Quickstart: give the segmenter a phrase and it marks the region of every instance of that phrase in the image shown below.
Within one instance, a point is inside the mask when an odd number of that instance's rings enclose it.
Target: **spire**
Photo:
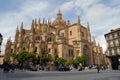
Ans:
[[[23,28],[23,22],[21,24],[20,31],[22,34]]]
[[[39,17],[38,24],[39,26],[40,24],[40,19]]]
[[[32,20],[31,29],[32,33],[34,30],[34,20]]]
[[[68,25],[70,25],[70,20],[68,20]]]
[[[91,42],[91,36],[89,24],[87,21],[87,26],[88,38],[89,42]]]
[[[96,41],[94,36],[93,38],[93,42],[96,46]]]
[[[17,25],[16,32],[16,36],[19,32],[18,27]]]
[[[77,22],[79,26],[80,24],[80,16],[78,16],[78,22]]]
[[[57,19],[62,19],[62,14],[59,8],[57,15]]]
[[[51,22],[49,18],[48,21],[48,25],[51,25]]]
[[[15,37],[15,41],[17,41],[19,33],[18,27],[17,25]]]
[[[38,20],[38,24],[37,28],[40,33],[40,17]]]
[[[35,28],[34,27],[34,20],[32,20],[31,29]]]
[[[36,27],[37,21],[36,23],[36,19],[35,17],[34,27]]]
[[[89,22],[87,22],[87,26],[89,32],[90,31]]]
[[[21,24],[21,29],[23,29],[23,21]]]

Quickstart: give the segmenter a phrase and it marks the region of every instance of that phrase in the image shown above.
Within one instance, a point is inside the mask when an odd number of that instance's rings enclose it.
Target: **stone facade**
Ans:
[[[45,20],[44,18],[42,23],[40,22],[40,18],[37,22],[36,19],[32,21],[31,28],[28,30],[24,29],[23,27],[23,23],[21,23],[20,31],[17,26],[15,37],[15,39],[13,43],[9,38],[6,45],[5,55],[6,54],[5,58],[6,60],[10,60],[10,53],[17,52],[22,51],[20,50],[25,50],[30,52],[34,52],[36,55],[37,56],[42,56],[47,54],[51,54],[53,58],[57,57],[62,57],[66,59],[66,60],[70,60],[73,59],[78,56],[85,55],[87,58],[85,62],[86,65],[100,64],[102,60],[104,60],[103,54],[102,47],[99,46],[101,45],[97,45],[95,39],[92,42],[91,35],[89,24],[87,24],[87,27],[83,26],[80,21],[80,20],[79,16],[78,19],[76,23],[72,24],[71,24],[69,20],[67,21],[63,20],[61,11],[59,10],[57,14],[57,18],[52,22],[49,20]]]
[[[120,28],[115,29],[113,31],[113,29],[109,32],[105,34],[105,38],[107,43],[107,49],[106,54],[109,59],[109,61],[113,69],[118,69],[118,67],[120,64]]]

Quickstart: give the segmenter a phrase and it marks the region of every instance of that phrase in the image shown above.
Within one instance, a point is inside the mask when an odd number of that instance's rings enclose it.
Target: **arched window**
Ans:
[[[50,36],[47,40],[47,42],[51,42],[52,40]]]
[[[49,47],[48,51],[50,54],[51,49]]]
[[[84,32],[83,31],[81,35],[82,35],[83,38],[84,36]]]
[[[70,31],[70,37],[72,35],[72,31]]]

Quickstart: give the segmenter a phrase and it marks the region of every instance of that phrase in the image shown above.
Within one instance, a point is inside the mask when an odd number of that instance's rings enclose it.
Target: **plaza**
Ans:
[[[104,71],[100,71],[100,74],[99,72],[98,74],[96,69],[92,69],[94,70],[80,71],[74,70],[66,72],[52,71],[26,71],[16,70],[13,74],[12,72],[6,73],[2,73],[4,72],[0,71],[0,79],[3,80],[119,80],[120,76],[120,71],[118,70],[112,70]]]

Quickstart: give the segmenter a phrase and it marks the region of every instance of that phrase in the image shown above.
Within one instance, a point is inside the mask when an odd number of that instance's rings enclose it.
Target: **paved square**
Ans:
[[[116,70],[117,71],[113,70],[107,71],[102,71],[99,73],[98,74],[96,70],[80,71],[75,70],[68,72],[51,71],[34,71],[36,72],[32,71],[22,71],[18,70],[13,73],[9,72],[10,73],[3,73],[1,69],[0,72],[0,79],[3,80],[120,80],[120,71]]]

